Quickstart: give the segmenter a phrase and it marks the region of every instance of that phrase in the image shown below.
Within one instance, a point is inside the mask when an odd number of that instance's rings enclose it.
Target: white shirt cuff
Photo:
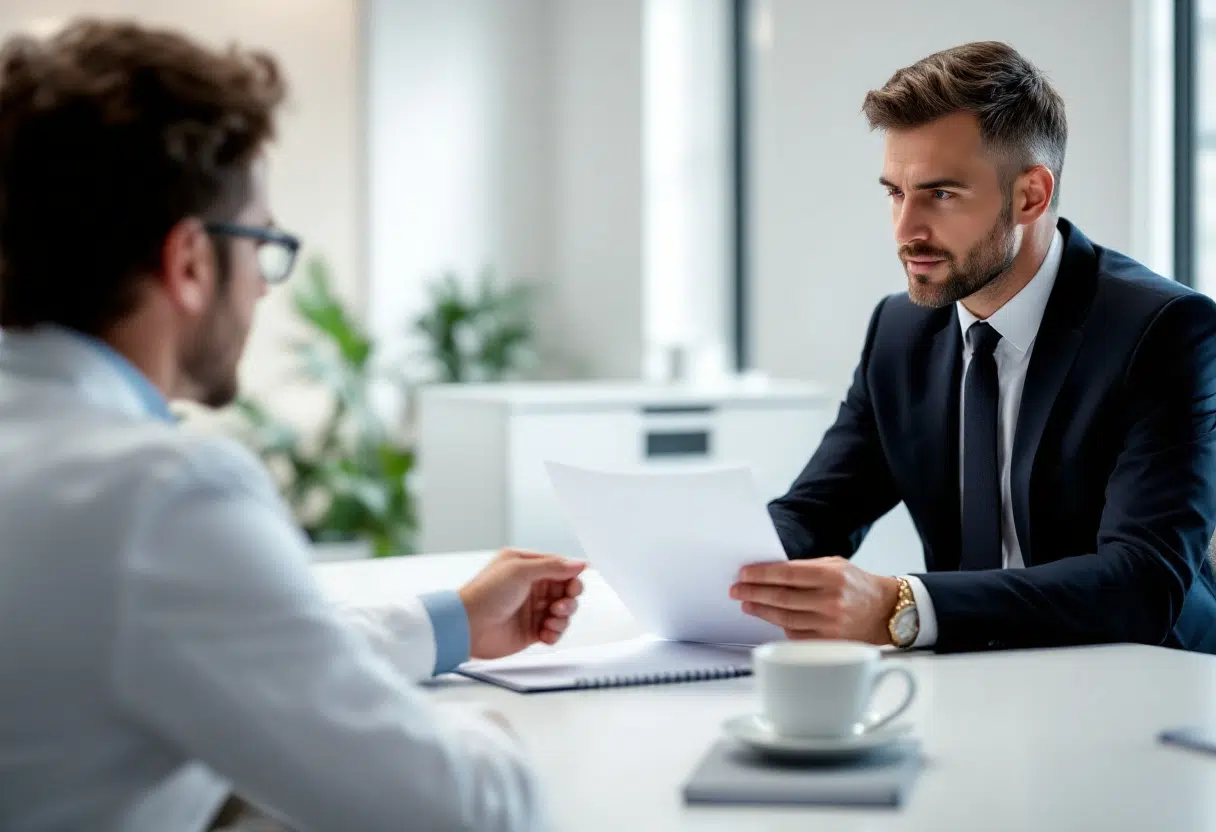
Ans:
[[[359,604],[338,600],[333,603],[344,621],[358,630],[382,659],[387,661],[400,673],[411,681],[419,682],[434,676],[437,653],[436,633],[431,619],[422,601],[416,597],[404,596],[395,601]]]
[[[932,599],[930,594],[920,579],[914,576],[903,576],[908,583],[912,592],[917,609],[919,624],[919,630],[918,635],[911,646],[915,648],[933,647],[936,643],[938,634],[937,622]]]

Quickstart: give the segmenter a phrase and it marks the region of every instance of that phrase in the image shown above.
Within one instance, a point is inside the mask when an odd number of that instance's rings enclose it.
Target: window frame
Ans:
[[[1198,187],[1197,178],[1200,143],[1198,111],[1200,0],[1174,0],[1174,155],[1174,217],[1173,240],[1174,276],[1178,282],[1193,288],[1197,281],[1196,271],[1198,236]]]
[[[730,80],[731,205],[732,247],[730,272],[731,282],[728,298],[730,305],[730,340],[735,370],[741,374],[751,368],[749,328],[749,284],[748,253],[750,243],[748,233],[749,190],[750,72],[750,25],[752,10],[751,0],[731,0],[731,23],[729,76]]]

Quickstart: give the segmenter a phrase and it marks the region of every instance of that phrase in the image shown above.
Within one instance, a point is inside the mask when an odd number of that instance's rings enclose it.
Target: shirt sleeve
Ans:
[[[418,597],[404,597],[390,602],[353,604],[344,600],[331,601],[344,620],[359,630],[377,653],[408,679],[416,681],[453,670],[469,658],[470,634],[467,613],[457,592],[431,592]]]
[[[525,760],[507,733],[487,720],[439,709],[386,659],[357,627],[351,627],[322,595],[309,569],[306,542],[280,506],[254,494],[185,482],[161,489],[132,539],[123,565],[112,660],[112,694],[120,709],[183,754],[200,761],[231,782],[239,795],[303,829],[377,831],[410,828],[535,829],[543,826],[535,781]],[[402,628],[428,636],[426,617],[400,610]],[[438,628],[456,613],[453,605],[436,600]],[[425,654],[431,668],[442,650]]]
[[[433,673],[437,675],[451,671],[469,659],[470,650],[470,633],[467,612],[457,591],[446,591],[421,595],[421,601],[429,616],[433,629],[436,655]]]
[[[937,639],[938,631],[937,620],[931,596],[921,580],[914,576],[904,576],[912,592],[917,609],[919,624],[919,630],[918,635],[911,646],[915,648],[925,648],[935,646]]]

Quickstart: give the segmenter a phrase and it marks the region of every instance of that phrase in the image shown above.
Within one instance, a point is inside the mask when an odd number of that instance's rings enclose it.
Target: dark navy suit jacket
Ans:
[[[1011,467],[1011,501],[1025,569],[960,572],[959,409],[962,340],[955,308],[918,308],[904,295],[885,298],[872,315],[858,369],[836,421],[789,493],[768,506],[790,559],[853,554],[873,522],[903,501],[923,541],[927,574],[920,576],[932,599],[939,627],[938,651],[1122,642],[1159,644],[1216,654],[1216,579],[1205,555],[1216,523],[1216,303],[1115,252],[1096,246],[1066,220],[1059,221],[1065,252],[1033,349],[1016,426]]]

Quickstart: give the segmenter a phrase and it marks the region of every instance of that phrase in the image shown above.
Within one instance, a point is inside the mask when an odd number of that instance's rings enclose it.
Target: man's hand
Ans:
[[[846,639],[883,645],[891,643],[887,624],[898,599],[898,583],[895,578],[870,574],[839,556],[818,559],[748,565],[740,570],[738,582],[731,588],[731,597],[742,602],[743,611],[781,627],[789,639]]]
[[[583,584],[577,577],[586,567],[585,562],[553,556],[507,549],[502,551],[484,570],[458,591],[469,618],[471,657],[481,659],[497,658],[513,654],[538,641],[554,645],[567,628],[570,616],[576,611]]]

